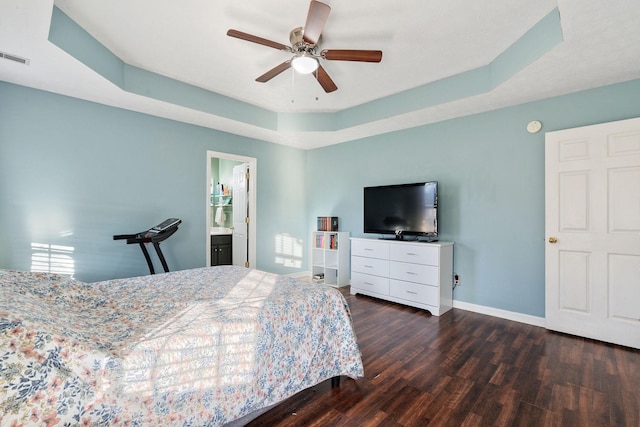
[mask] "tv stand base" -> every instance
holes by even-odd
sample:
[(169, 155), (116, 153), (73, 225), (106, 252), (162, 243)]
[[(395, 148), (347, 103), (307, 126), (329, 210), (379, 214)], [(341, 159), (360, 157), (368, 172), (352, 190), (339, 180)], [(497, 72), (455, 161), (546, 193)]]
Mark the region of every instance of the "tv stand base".
[(413, 239), (409, 239), (403, 236), (399, 237), (379, 237), (378, 240), (391, 241), (405, 242), (426, 243), (434, 243), (440, 241), (437, 239), (433, 239), (421, 240), (418, 238)]

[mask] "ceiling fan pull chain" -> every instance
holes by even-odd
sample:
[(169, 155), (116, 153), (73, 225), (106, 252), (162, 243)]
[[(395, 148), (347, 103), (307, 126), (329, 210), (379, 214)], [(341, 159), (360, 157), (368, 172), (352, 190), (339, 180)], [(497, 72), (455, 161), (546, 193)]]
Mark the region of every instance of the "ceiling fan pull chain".
[(296, 97), (295, 88), (295, 75), (298, 73), (292, 72), (291, 75), (291, 94), (292, 92), (291, 102), (292, 104), (295, 103), (295, 95)]
[(296, 93), (295, 92), (295, 77), (296, 73), (294, 72), (292, 73), (291, 74), (291, 82), (292, 92)]

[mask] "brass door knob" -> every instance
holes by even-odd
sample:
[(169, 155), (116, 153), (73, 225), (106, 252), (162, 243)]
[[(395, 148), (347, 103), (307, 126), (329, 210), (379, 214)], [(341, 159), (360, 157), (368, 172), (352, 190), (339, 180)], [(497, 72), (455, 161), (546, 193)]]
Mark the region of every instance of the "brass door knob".
[(548, 241), (553, 244), (557, 243), (557, 238), (555, 237), (550, 237)]

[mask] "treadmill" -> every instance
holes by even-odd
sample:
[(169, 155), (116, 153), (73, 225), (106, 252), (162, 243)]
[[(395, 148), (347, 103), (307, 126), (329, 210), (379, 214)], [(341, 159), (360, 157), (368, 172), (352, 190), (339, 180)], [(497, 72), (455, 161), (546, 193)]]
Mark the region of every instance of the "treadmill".
[(174, 234), (178, 229), (178, 227), (182, 221), (176, 218), (170, 218), (147, 230), (133, 234), (114, 235), (112, 240), (126, 240), (126, 244), (139, 244), (148, 265), (151, 275), (156, 274), (149, 254), (145, 244), (152, 243), (164, 269), (165, 273), (170, 271), (160, 248), (160, 243)]

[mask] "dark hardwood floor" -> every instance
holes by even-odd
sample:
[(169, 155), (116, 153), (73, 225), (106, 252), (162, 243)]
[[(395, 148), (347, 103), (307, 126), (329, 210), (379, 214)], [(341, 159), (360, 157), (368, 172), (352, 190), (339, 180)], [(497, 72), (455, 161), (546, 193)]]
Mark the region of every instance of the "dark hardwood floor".
[(363, 296), (351, 296), (347, 288), (341, 288), (350, 305), (365, 369), (365, 377), (354, 381), (343, 376), (339, 388), (331, 388), (328, 381), (294, 396), (253, 421), (250, 426), (578, 426), (640, 426), (640, 351), (547, 331), (543, 328), (455, 309), (439, 317), (431, 316), (428, 312)]

